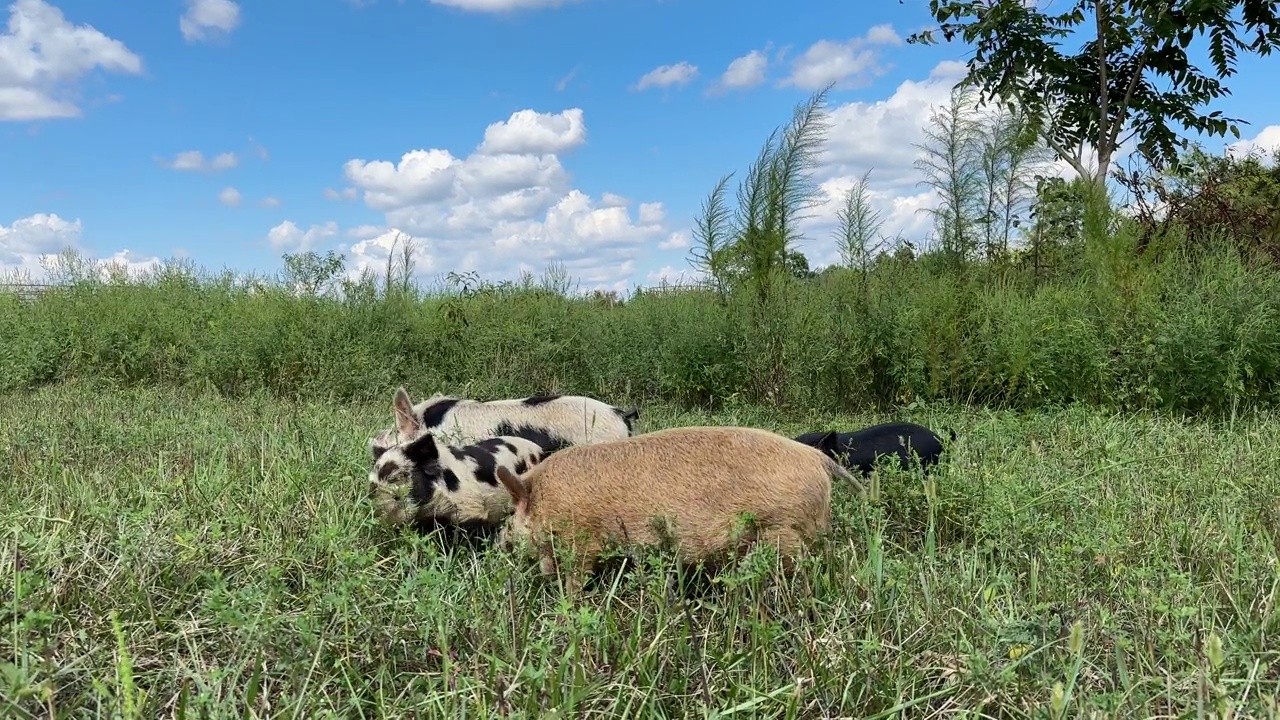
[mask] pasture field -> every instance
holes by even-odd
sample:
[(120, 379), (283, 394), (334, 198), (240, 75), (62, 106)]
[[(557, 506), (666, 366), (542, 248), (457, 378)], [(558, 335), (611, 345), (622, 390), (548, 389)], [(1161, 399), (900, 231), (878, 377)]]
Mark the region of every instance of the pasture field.
[[(605, 574), (577, 605), (539, 577), (532, 561), (376, 525), (364, 499), (368, 436), (390, 424), (390, 388), (385, 403), (305, 405), (252, 394), (241, 398), (71, 382), (0, 396), (0, 690), (4, 717), (777, 717), (781, 718), (1010, 717), (1275, 717), (1280, 687), (1280, 576), (1280, 417), (1249, 414), (1233, 421), (1184, 421), (1073, 408), (1025, 412), (920, 408), (894, 415), (960, 434), (932, 484), (900, 471), (884, 472), (866, 506), (838, 484), (835, 530), (826, 546), (789, 579), (770, 570), (767, 553), (754, 554), (709, 586), (672, 590), (657, 554), (631, 566), (630, 575)], [(650, 405), (642, 408), (641, 429), (704, 423), (757, 425), (793, 434), (826, 426), (852, 429), (887, 417), (779, 416), (772, 410), (733, 407), (709, 416)]]

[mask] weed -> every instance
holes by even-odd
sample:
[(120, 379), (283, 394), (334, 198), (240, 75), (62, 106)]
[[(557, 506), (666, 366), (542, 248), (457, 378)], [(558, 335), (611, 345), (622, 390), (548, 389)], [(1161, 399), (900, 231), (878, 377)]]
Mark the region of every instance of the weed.
[[(364, 439), (387, 422), (385, 402), (333, 404), (144, 387), (113, 389), (75, 382), (0, 397), (0, 522), (4, 596), (0, 640), (0, 693), (9, 716), (367, 716), (886, 717), (968, 711), (995, 717), (1188, 715), (1199, 710), (1272, 718), (1280, 685), (1275, 642), (1280, 478), (1280, 419), (1242, 412), (1230, 423), (1070, 408), (1023, 413), (919, 407), (908, 418), (960, 435), (928, 487), (917, 470), (884, 469), (866, 506), (836, 484), (834, 531), (794, 576), (774, 573), (767, 548), (696, 584), (656, 552), (600, 577), (576, 605), (518, 557), (377, 526), (363, 496)], [(866, 425), (884, 417), (791, 413), (736, 403), (712, 413), (655, 405), (646, 410), (643, 429), (700, 423), (745, 423), (797, 434), (821, 424)]]

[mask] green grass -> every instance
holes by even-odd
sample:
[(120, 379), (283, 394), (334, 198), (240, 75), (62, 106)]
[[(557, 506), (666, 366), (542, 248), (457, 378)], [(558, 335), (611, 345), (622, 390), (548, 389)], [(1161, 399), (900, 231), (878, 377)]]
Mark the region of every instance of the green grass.
[(1280, 404), (1280, 271), (1221, 252), (1124, 263), (1121, 268), (1084, 269), (1037, 285), (1026, 272), (1007, 264), (951, 269), (937, 257), (881, 261), (867, 278), (839, 268), (811, 281), (777, 281), (767, 308), (758, 308), (750, 287), (738, 287), (721, 302), (709, 291), (640, 294), (620, 304), (571, 295), (547, 278), (546, 287), (484, 284), (388, 297), (352, 288), (345, 296), (298, 297), (279, 283), (251, 289), (232, 277), (209, 277), (177, 265), (135, 282), (81, 280), (28, 302), (0, 291), (0, 392), (38, 388), (72, 379), (145, 386), (208, 388), (232, 398), (265, 391), (277, 397), (380, 402), (398, 384), (498, 397), (553, 392), (588, 394), (617, 403), (663, 403), (686, 408), (714, 407), (731, 399), (846, 412), (924, 402), (958, 403), (1026, 410), (1082, 403), (1100, 408), (1223, 415)]
[[(367, 437), (390, 422), (389, 401), (366, 405), (293, 404), (253, 394), (238, 400), (155, 389), (110, 390), (73, 383), (0, 397), (0, 588), (0, 692), (6, 717), (549, 717), (925, 717), (967, 710), (980, 717), (1107, 717), (1274, 716), (1280, 685), (1276, 524), (1280, 516), (1280, 417), (1241, 416), (1232, 426), (1072, 409), (1030, 413), (920, 409), (898, 415), (961, 434), (929, 492), (915, 474), (886, 472), (871, 503), (860, 508), (847, 488), (836, 487), (836, 527), (828, 545), (790, 579), (773, 573), (758, 553), (707, 589), (669, 593), (661, 557), (649, 556), (626, 578), (607, 575), (574, 606), (527, 561), (376, 526), (364, 498)], [(642, 429), (703, 422), (765, 426), (789, 433), (872, 422), (883, 417), (777, 416), (745, 407), (707, 416), (648, 406)]]

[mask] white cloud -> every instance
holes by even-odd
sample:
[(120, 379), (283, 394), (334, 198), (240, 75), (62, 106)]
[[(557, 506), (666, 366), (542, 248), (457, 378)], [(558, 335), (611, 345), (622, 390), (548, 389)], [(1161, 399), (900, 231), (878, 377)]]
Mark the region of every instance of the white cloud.
[(661, 202), (652, 202), (648, 203), (642, 203), (638, 206), (637, 215), (639, 223), (643, 225), (659, 225), (666, 219), (665, 210)]
[(829, 127), (820, 175), (830, 178), (842, 175), (856, 177), (872, 167), (872, 180), (898, 190), (912, 187), (919, 178), (912, 165), (918, 153), (914, 145), (923, 141), (923, 132), (934, 109), (945, 104), (954, 85), (963, 77), (965, 70), (962, 63), (945, 61), (935, 67), (924, 81), (908, 80), (901, 83), (890, 97), (872, 102), (853, 102), (833, 107), (829, 114)]
[(879, 46), (902, 44), (902, 40), (889, 24), (872, 26), (863, 37), (856, 37), (844, 42), (819, 40), (791, 62), (791, 74), (779, 83), (783, 86), (793, 86), (808, 90), (816, 90), (834, 82), (837, 88), (847, 89), (865, 86), (873, 78), (882, 74), (886, 70), (880, 63)]
[(661, 203), (650, 203), (647, 215), (634, 222), (625, 207), (597, 207), (588, 195), (578, 190), (572, 190), (547, 210), (543, 218), (501, 223), (494, 230), (495, 248), (500, 251), (518, 251), (527, 262), (532, 257), (545, 262), (568, 258), (581, 259), (597, 251), (608, 254), (650, 241), (665, 234), (665, 227), (653, 216), (662, 214)]
[(678, 87), (683, 87), (697, 77), (699, 71), (697, 67), (685, 61), (681, 61), (675, 64), (659, 66), (642, 76), (633, 87), (634, 90), (641, 91), (653, 87), (661, 88)]
[(142, 72), (143, 61), (121, 42), (111, 38), (89, 25), (73, 25), (67, 21), (60, 9), (40, 0), (15, 0), (9, 7), (7, 30), (0, 35), (0, 121), (28, 121), (45, 119), (78, 117), (83, 113), (74, 98), (76, 81), (96, 68), (106, 71), (137, 75)]
[(235, 187), (227, 187), (220, 192), (218, 196), (218, 201), (222, 204), (229, 207), (238, 207), (242, 201), (242, 195)]
[(267, 242), (274, 250), (289, 252), (302, 252), (315, 249), (322, 241), (338, 234), (338, 227), (335, 222), (329, 221), (322, 225), (313, 225), (306, 231), (301, 230), (292, 220), (286, 220), (270, 229), (267, 235)]
[(758, 86), (765, 81), (768, 62), (766, 51), (758, 50), (753, 50), (745, 55), (737, 58), (732, 61), (716, 83), (716, 90), (722, 90), (746, 89)]
[(684, 231), (677, 231), (670, 234), (669, 237), (658, 244), (659, 250), (672, 250), (686, 248), (690, 246), (690, 237), (688, 232)]
[(28, 263), (32, 258), (56, 254), (67, 248), (78, 248), (82, 229), (81, 220), (68, 221), (55, 214), (38, 213), (15, 221), (9, 226), (0, 225), (0, 266), (9, 267), (21, 266)]
[(646, 278), (650, 285), (655, 286), (664, 285), (689, 285), (701, 282), (704, 278), (704, 274), (691, 268), (677, 268), (670, 265), (666, 265), (657, 270), (647, 273)]
[(323, 192), (325, 198), (333, 201), (344, 200), (354, 200), (359, 197), (359, 193), (357, 189), (352, 187), (347, 187), (340, 190), (335, 190), (331, 188), (325, 188)]
[(186, 0), (187, 9), (179, 20), (179, 27), (184, 40), (191, 42), (207, 41), (228, 35), (240, 22), (240, 7), (231, 0)]
[[(398, 261), (407, 242), (414, 246), (411, 253), (414, 274), (423, 274), (437, 269), (436, 261), (429, 251), (430, 243), (424, 238), (414, 236), (397, 228), (382, 229), (371, 226), (363, 226), (355, 229), (363, 238), (352, 244), (341, 248), (348, 258), (347, 269), (348, 275), (353, 278), (358, 277), (367, 269), (380, 275), (384, 273), (389, 256), (394, 252)], [(352, 231), (348, 231), (348, 235), (352, 235)]]
[[(460, 157), (445, 149), (412, 149), (396, 161), (358, 159), (345, 163), (346, 180), (361, 192), (366, 206), (384, 213), (383, 224), (350, 229), (348, 235), (366, 242), (384, 235), (391, 227), (422, 240), (435, 268), (462, 271), (474, 270), (492, 278), (514, 278), (520, 270), (541, 271), (552, 261), (559, 262), (588, 289), (624, 287), (640, 256), (672, 238), (663, 204), (643, 201), (632, 212), (628, 198), (613, 192), (602, 193), (597, 199), (573, 188), (556, 152), (572, 150), (585, 136), (585, 124), (576, 112), (557, 113), (514, 112), (506, 122), (490, 125), (483, 140), (471, 154)], [(384, 243), (356, 244), (349, 250), (354, 266), (378, 253)], [(520, 127), (530, 131), (526, 136), (513, 133)]]
[(230, 169), (238, 164), (238, 157), (232, 152), (225, 152), (219, 154), (212, 159), (209, 164), (209, 169), (216, 171)]
[(508, 154), (532, 154), (563, 153), (581, 146), (587, 139), (581, 108), (571, 108), (558, 113), (542, 113), (527, 109), (514, 112), (507, 120), (493, 123), (486, 128), (483, 141), (478, 149), (479, 153), (491, 155)]
[(60, 253), (69, 250), (77, 251), (95, 262), (100, 276), (106, 278), (113, 267), (134, 277), (161, 264), (158, 258), (141, 256), (126, 248), (106, 258), (96, 259), (88, 256), (81, 244), (82, 224), (80, 220), (69, 221), (56, 214), (39, 213), (16, 220), (9, 226), (0, 225), (0, 273), (11, 276), (15, 274), (32, 281), (47, 279), (49, 272), (61, 264)]
[(281, 200), (273, 196), (268, 196), (259, 201), (259, 206), (265, 208), (275, 208), (281, 205)]
[(348, 237), (358, 239), (368, 239), (376, 237), (387, 231), (384, 228), (373, 225), (361, 225), (348, 229), (344, 234)]
[(142, 256), (126, 248), (106, 258), (98, 260), (100, 264), (100, 274), (105, 277), (109, 276), (112, 272), (123, 274), (130, 278), (137, 278), (160, 268), (163, 264), (159, 258), (154, 256)]
[[(890, 238), (899, 235), (920, 247), (932, 229), (932, 218), (923, 210), (938, 206), (938, 194), (920, 182), (925, 178), (914, 165), (921, 152), (916, 146), (925, 142), (924, 133), (933, 113), (948, 104), (953, 86), (966, 74), (963, 62), (943, 61), (934, 67), (926, 79), (903, 81), (889, 98), (868, 102), (851, 102), (830, 108), (828, 138), (815, 174), (820, 190), (820, 203), (800, 225), (806, 236), (798, 246), (808, 257), (813, 268), (839, 261), (833, 236), (838, 211), (843, 205), (846, 192), (870, 169), (867, 192), (870, 200), (884, 222), (880, 232)], [(1066, 162), (1054, 161), (1045, 170), (1068, 179), (1076, 175)], [(1124, 157), (1134, 148), (1132, 141), (1119, 149), (1116, 157)]]
[(162, 161), (165, 166), (173, 170), (195, 172), (212, 172), (228, 170), (238, 165), (238, 159), (234, 152), (223, 152), (211, 158), (206, 159), (202, 152), (198, 150), (179, 152), (172, 160)]
[(889, 98), (868, 102), (852, 102), (830, 108), (827, 141), (816, 172), (816, 180), (820, 183), (821, 203), (801, 225), (806, 237), (798, 246), (808, 257), (813, 268), (838, 261), (838, 252), (832, 234), (836, 227), (836, 213), (843, 205), (845, 193), (869, 169), (868, 193), (874, 209), (879, 211), (884, 222), (881, 231), (887, 237), (899, 235), (918, 242), (930, 228), (931, 218), (920, 209), (936, 206), (935, 192), (918, 184), (924, 178), (913, 165), (920, 152), (914, 145), (924, 142), (924, 131), (934, 110), (945, 105), (954, 86), (964, 75), (964, 64), (945, 60), (938, 64), (925, 80), (905, 80)]
[(894, 30), (891, 24), (880, 24), (870, 28), (865, 35), (866, 42), (875, 45), (888, 45), (901, 46), (904, 42), (900, 35)]
[(373, 209), (385, 210), (405, 205), (443, 200), (451, 191), (460, 161), (447, 150), (432, 149), (428, 150), (417, 149), (405, 153), (397, 163), (351, 159), (344, 166), (344, 173), (349, 181), (363, 190), (366, 203)]
[(1280, 125), (1269, 125), (1264, 128), (1252, 139), (1245, 138), (1227, 146), (1227, 152), (1234, 157), (1242, 157), (1254, 152), (1262, 154), (1264, 159), (1271, 154), (1280, 149)]

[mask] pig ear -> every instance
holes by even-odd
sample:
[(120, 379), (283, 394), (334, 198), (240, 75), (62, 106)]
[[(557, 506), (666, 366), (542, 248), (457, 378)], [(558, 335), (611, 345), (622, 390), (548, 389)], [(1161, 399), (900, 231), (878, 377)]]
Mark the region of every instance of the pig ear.
[(834, 452), (837, 448), (838, 438), (838, 433), (835, 431), (829, 431), (820, 437), (815, 446), (829, 454)]
[(393, 404), (393, 413), (396, 420), (396, 429), (402, 436), (411, 437), (417, 434), (420, 426), (412, 411), (412, 404), (405, 388), (399, 387), (394, 395)]
[(402, 446), (402, 451), (407, 459), (419, 466), (423, 466), (438, 462), (440, 452), (435, 437), (430, 433), (425, 433), (416, 437), (408, 443)]
[(527, 490), (517, 475), (506, 466), (498, 466), (496, 469), (496, 474), (499, 480), (510, 494), (518, 512), (526, 503), (528, 495)]
[(383, 430), (376, 437), (368, 439), (368, 448), (373, 460), (375, 461), (384, 454), (391, 444), (387, 438), (388, 432)]

